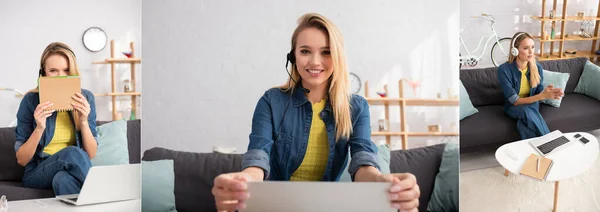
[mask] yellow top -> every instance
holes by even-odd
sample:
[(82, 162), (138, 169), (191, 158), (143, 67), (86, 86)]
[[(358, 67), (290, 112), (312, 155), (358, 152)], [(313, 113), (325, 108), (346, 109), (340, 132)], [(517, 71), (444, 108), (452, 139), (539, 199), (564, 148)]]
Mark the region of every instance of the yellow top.
[(524, 98), (529, 96), (531, 88), (531, 86), (527, 78), (526, 74), (528, 70), (527, 66), (525, 69), (521, 70), (520, 70), (522, 74), (521, 75), (521, 82), (519, 94), (518, 93), (519, 97)]
[(329, 150), (328, 145), (328, 141), (326, 127), (324, 122), (319, 115), (321, 111), (325, 108), (326, 101), (322, 100), (321, 101), (312, 105), (313, 111), (313, 115), (308, 142), (307, 149), (302, 162), (298, 169), (293, 173), (290, 180), (293, 181), (320, 181), (324, 175), (328, 159)]
[(57, 112), (57, 116), (54, 134), (49, 144), (45, 147), (43, 151), (48, 154), (52, 155), (66, 147), (75, 145), (76, 139), (75, 133), (75, 128), (73, 124), (70, 119), (68, 112)]

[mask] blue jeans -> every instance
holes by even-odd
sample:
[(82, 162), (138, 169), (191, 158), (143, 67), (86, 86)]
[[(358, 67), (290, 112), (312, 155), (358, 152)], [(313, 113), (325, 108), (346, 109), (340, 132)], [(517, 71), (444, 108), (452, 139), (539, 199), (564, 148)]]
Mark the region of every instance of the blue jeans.
[(88, 154), (79, 147), (69, 146), (52, 155), (44, 160), (32, 161), (26, 166), (23, 178), (23, 184), (25, 187), (41, 189), (47, 189), (52, 188), (56, 196), (57, 195), (79, 194), (84, 181), (91, 166), (91, 162)]
[(535, 103), (516, 106), (510, 106), (506, 108), (506, 114), (513, 119), (517, 119), (517, 129), (521, 137), (521, 139), (525, 139), (537, 137), (550, 133), (549, 129), (545, 121), (539, 111), (539, 102), (535, 102)]

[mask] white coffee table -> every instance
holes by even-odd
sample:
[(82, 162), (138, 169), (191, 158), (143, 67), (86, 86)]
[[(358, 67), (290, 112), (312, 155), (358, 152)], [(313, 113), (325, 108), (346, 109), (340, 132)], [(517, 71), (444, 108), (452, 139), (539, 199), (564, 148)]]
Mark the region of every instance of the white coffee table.
[[(564, 136), (574, 141), (569, 147), (553, 153), (545, 157), (552, 159), (554, 163), (545, 181), (551, 182), (555, 182), (554, 203), (553, 211), (557, 210), (557, 202), (559, 181), (574, 177), (589, 169), (595, 162), (597, 158), (599, 150), (598, 141), (593, 135), (584, 132), (564, 133)], [(495, 156), (497, 160), (505, 169), (505, 177), (510, 172), (519, 175), (522, 166), (531, 153), (538, 155), (540, 154), (527, 142), (531, 139), (527, 139), (506, 144), (497, 149)], [(579, 134), (590, 141), (585, 145), (577, 139), (573, 138), (575, 134)], [(506, 150), (512, 151), (518, 160), (511, 159), (506, 152)]]
[(28, 212), (32, 211), (49, 212), (105, 212), (109, 211), (113, 212), (137, 212), (141, 211), (141, 200), (139, 199), (107, 203), (89, 205), (79, 206), (75, 206), (62, 202), (55, 198), (47, 198), (43, 199), (22, 200), (18, 201), (8, 201), (8, 212)]

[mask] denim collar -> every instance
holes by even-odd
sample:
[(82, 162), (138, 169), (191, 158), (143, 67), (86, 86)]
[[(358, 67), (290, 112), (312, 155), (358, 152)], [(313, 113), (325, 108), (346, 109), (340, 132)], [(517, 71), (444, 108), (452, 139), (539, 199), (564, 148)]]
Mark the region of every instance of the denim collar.
[[(518, 67), (516, 58), (511, 64), (512, 69), (511, 67), (511, 69), (513, 72), (521, 74), (521, 72)], [(529, 74), (531, 69), (529, 66), (530, 66), (528, 63), (527, 67), (528, 66), (526, 74)]]
[[(310, 102), (306, 97), (305, 93), (301, 88), (301, 84), (298, 84), (300, 85), (296, 87), (293, 94), (293, 99), (294, 107), (299, 107)], [(328, 97), (326, 103), (324, 110), (331, 112), (332, 112), (332, 110), (329, 99)]]

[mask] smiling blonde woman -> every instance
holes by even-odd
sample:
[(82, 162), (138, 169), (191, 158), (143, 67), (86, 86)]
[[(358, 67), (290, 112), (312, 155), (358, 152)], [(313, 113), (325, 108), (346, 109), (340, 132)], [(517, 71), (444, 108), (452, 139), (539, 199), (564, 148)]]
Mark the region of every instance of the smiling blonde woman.
[(291, 39), (291, 50), (286, 57), (291, 64), (290, 77), (285, 85), (267, 90), (257, 103), (253, 117), (248, 150), (243, 157), (242, 172), (223, 174), (215, 178), (213, 190), (218, 211), (234, 211), (245, 207), (244, 201), (249, 198), (246, 182), (267, 180), (288, 181), (338, 181), (345, 167), (348, 153), (352, 158), (348, 170), (353, 181), (367, 181), (392, 182), (389, 197), (391, 207), (409, 211), (416, 211), (419, 204), (420, 191), (414, 175), (409, 173), (391, 174), (382, 174), (377, 160), (377, 147), (371, 140), (369, 105), (363, 97), (350, 94), (348, 86), (349, 82), (342, 35), (339, 30), (330, 20), (319, 14), (311, 13), (301, 16)]

